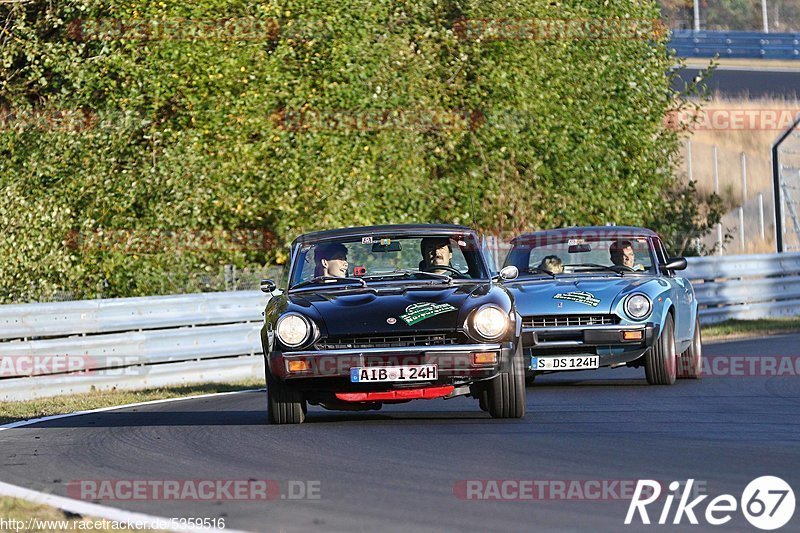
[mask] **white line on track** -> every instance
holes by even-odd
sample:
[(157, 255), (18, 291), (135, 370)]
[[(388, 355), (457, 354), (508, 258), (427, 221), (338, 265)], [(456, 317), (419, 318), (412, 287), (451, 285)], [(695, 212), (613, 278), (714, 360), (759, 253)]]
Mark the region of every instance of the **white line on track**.
[[(183, 527), (167, 518), (132, 512), (28, 489), (0, 481), (0, 495), (17, 498), (40, 504), (49, 505), (76, 514), (106, 519), (112, 521), (120, 522), (143, 523), (154, 529), (181, 532), (191, 532), (244, 533), (230, 528), (219, 529)], [(42, 422), (133, 407), (151, 405), (171, 402), (261, 391), (265, 389), (249, 389), (245, 390), (155, 400), (121, 405), (43, 417), (11, 423), (0, 426), (0, 431), (27, 426)]]

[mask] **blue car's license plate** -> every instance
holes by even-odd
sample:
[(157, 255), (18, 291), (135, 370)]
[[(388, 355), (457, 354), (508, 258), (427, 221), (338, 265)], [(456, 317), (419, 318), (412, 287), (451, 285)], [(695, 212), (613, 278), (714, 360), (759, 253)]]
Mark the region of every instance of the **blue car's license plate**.
[(574, 356), (552, 357), (540, 357), (532, 356), (530, 370), (546, 370), (551, 371), (556, 370), (573, 370), (594, 369), (599, 368), (599, 356)]

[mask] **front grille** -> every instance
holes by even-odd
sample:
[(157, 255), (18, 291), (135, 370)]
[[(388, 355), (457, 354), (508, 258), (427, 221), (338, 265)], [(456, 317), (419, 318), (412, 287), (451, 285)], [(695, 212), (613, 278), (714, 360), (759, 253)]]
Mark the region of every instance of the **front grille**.
[(523, 317), (523, 327), (528, 328), (546, 328), (555, 327), (578, 326), (611, 325), (619, 324), (619, 316), (610, 314), (596, 315), (584, 314), (586, 315), (557, 315), (529, 316)]
[(386, 348), (393, 347), (442, 346), (459, 344), (466, 341), (466, 339), (460, 339), (457, 333), (444, 333), (440, 334), (393, 335), (379, 336), (349, 337), (320, 339), (315, 345), (316, 350), (349, 349)]

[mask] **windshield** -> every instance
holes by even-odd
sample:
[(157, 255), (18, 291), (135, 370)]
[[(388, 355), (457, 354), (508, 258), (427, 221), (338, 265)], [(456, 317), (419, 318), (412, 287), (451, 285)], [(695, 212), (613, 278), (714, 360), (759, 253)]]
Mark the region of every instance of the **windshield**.
[(606, 272), (610, 275), (620, 275), (654, 273), (652, 253), (647, 237), (622, 237), (618, 235), (588, 236), (584, 238), (577, 238), (566, 234), (562, 237), (550, 236), (539, 238), (535, 235), (525, 239), (514, 245), (504, 264), (516, 266), (520, 272), (520, 277), (572, 275), (573, 274)]
[(365, 282), (395, 282), (415, 279), (433, 282), (448, 282), (469, 279), (489, 279), (489, 274), (474, 235), (420, 236), (366, 235), (299, 245), (292, 271), (291, 286), (325, 284), (346, 284), (361, 285)]

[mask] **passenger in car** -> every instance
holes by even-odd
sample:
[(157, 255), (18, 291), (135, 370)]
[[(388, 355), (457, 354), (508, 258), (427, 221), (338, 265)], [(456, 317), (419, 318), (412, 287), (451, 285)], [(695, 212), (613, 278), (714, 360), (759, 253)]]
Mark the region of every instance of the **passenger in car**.
[(562, 260), (558, 256), (554, 255), (549, 255), (544, 257), (538, 267), (540, 269), (551, 273), (552, 274), (559, 274), (564, 272), (564, 266)]
[(314, 257), (316, 265), (314, 276), (347, 277), (348, 273), (347, 249), (343, 244), (337, 243), (332, 243), (328, 244), (321, 244), (316, 247), (314, 251)]

